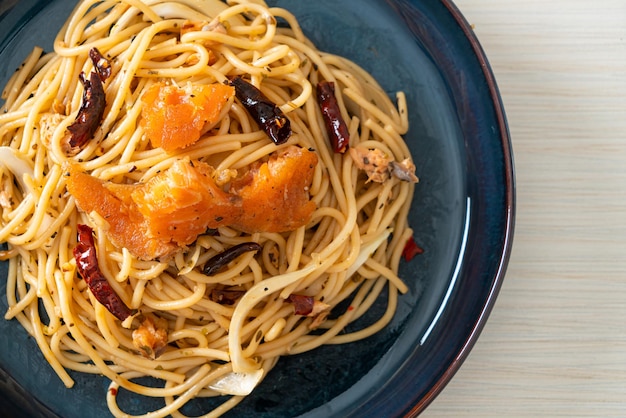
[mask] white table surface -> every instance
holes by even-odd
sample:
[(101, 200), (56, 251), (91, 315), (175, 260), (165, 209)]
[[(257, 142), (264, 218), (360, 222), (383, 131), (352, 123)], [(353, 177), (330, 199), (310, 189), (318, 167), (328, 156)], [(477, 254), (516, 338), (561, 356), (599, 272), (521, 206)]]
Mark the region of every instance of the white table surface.
[(456, 4), (473, 26), (494, 70), (506, 109), (514, 151), (517, 185), (517, 215), (513, 250), (503, 287), (490, 317), (476, 345), (454, 378), (421, 416), (426, 417), (626, 417), (626, 0), (456, 0)]

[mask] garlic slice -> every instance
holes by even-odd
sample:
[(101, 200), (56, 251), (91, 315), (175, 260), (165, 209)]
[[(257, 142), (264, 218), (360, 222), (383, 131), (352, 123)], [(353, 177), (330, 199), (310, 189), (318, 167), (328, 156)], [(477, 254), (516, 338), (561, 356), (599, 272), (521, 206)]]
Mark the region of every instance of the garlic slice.
[(24, 180), (24, 175), (34, 176), (34, 170), (30, 162), (21, 157), (16, 150), (7, 146), (0, 146), (0, 164), (3, 164), (14, 176), (22, 188), (24, 192), (28, 193), (32, 192), (30, 188)]
[[(34, 177), (34, 168), (30, 161), (22, 157), (18, 151), (8, 146), (0, 146), (0, 165), (4, 165), (13, 175), (19, 184), (25, 195), (34, 195), (32, 188), (25, 180), (25, 176)], [(35, 236), (38, 237), (46, 231), (52, 224), (55, 220), (49, 214), (45, 213)]]
[(390, 228), (389, 228), (384, 231), (377, 237), (370, 242), (367, 243), (362, 246), (358, 255), (354, 263), (350, 266), (346, 272), (346, 277), (351, 277), (359, 269), (384, 241), (388, 238), (392, 231)]
[(263, 368), (250, 372), (230, 372), (217, 381), (210, 385), (209, 388), (226, 395), (247, 396), (253, 391), (261, 380), (264, 374)]

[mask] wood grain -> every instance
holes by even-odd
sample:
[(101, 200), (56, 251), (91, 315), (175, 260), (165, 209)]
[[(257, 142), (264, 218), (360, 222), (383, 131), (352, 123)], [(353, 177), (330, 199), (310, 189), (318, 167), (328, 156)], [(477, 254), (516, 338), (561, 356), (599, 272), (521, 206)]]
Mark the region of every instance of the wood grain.
[(597, 417), (626, 416), (626, 0), (584, 0), (456, 0), (456, 4), (471, 24), (489, 58), (505, 104), (513, 142), (517, 183), (517, 220), (513, 252), (504, 285), (488, 323), (468, 359), (442, 393), (421, 416), (428, 417)]

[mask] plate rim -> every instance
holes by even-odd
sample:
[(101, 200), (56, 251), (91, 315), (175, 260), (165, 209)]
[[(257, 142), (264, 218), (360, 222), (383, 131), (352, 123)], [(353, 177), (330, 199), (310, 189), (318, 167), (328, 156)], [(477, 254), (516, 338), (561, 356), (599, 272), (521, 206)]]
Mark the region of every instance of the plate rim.
[(496, 79), (495, 74), (485, 51), (479, 39), (471, 25), (453, 0), (439, 0), (447, 9), (456, 22), (472, 48), (474, 55), (479, 61), (483, 75), (488, 86), (500, 133), (500, 142), (503, 153), (505, 195), (504, 200), (504, 225), (502, 251), (499, 255), (498, 267), (493, 278), (488, 296), (482, 307), (478, 320), (475, 322), (456, 357), (429, 391), (415, 405), (405, 416), (410, 417), (415, 417), (425, 410), (444, 389), (458, 371), (468, 357), (484, 328), (493, 309), (503, 284), (511, 256), (514, 238), (516, 215), (516, 185), (515, 168), (512, 141), (502, 97)]
[[(498, 269), (493, 279), (487, 300), (481, 303), (483, 307), (479, 317), (472, 328), (463, 344), (462, 348), (455, 359), (431, 388), (415, 405), (407, 414), (407, 416), (417, 416), (437, 397), (460, 368), (478, 339), (494, 306), (503, 282), (511, 253), (515, 226), (515, 213), (516, 205), (515, 178), (512, 143), (503, 104), (494, 73), (487, 58), (487, 56), (471, 26), (452, 0), (438, 0), (446, 8), (457, 23), (473, 50), (482, 68), (482, 74), (488, 86), (500, 133), (505, 176), (504, 181), (506, 211), (504, 221), (503, 251), (499, 256)], [(56, 417), (55, 413), (50, 410), (48, 406), (43, 404), (34, 398), (40, 405)], [(412, 0), (403, 0), (408, 3), (416, 3)], [(386, 4), (392, 2), (385, 0)], [(4, 374), (4, 370), (0, 370)]]

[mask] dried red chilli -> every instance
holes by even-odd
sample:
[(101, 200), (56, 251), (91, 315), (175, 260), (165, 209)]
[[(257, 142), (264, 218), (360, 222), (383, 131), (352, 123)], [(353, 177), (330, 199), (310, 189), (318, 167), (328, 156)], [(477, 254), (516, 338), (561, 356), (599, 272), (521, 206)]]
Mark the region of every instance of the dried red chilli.
[(231, 80), (231, 84), (235, 89), (236, 96), (240, 101), (244, 107), (257, 124), (268, 136), (275, 144), (279, 145), (285, 143), (290, 137), (292, 132), (289, 120), (278, 106), (270, 100), (256, 87), (242, 78), (238, 76)]
[(424, 249), (417, 245), (417, 244), (412, 236), (406, 242), (402, 252), (402, 256), (407, 262), (412, 260), (415, 256), (423, 253)]
[(83, 73), (79, 74), (79, 78), (84, 87), (83, 96), (81, 106), (74, 122), (68, 128), (71, 134), (69, 142), (72, 149), (81, 148), (93, 137), (100, 124), (106, 106), (105, 95), (101, 80), (96, 72), (92, 72), (88, 80)]
[(291, 294), (286, 300), (289, 302), (293, 303), (294, 307), (294, 313), (297, 315), (301, 315), (305, 316), (310, 315), (313, 309), (315, 302), (314, 298), (310, 296), (301, 295), (295, 294)]
[(87, 284), (91, 292), (98, 301), (110, 312), (121, 321), (136, 313), (128, 308), (103, 275), (99, 268), (92, 228), (86, 225), (77, 224), (78, 234), (78, 241), (77, 245), (73, 250), (73, 254), (76, 261), (79, 274)]
[(210, 299), (214, 302), (224, 305), (233, 305), (236, 301), (238, 299), (243, 296), (245, 292), (241, 290), (214, 289), (212, 289), (210, 293)]
[(111, 67), (110, 63), (100, 52), (97, 48), (91, 48), (89, 52), (89, 56), (100, 79), (103, 82), (110, 77), (111, 73)]
[(67, 128), (70, 133), (69, 144), (72, 149), (80, 149), (91, 139), (92, 139), (102, 120), (106, 106), (106, 98), (104, 90), (103, 83), (111, 74), (111, 69), (110, 64), (100, 53), (96, 48), (91, 48), (89, 55), (93, 63), (95, 70), (91, 72), (88, 79), (82, 71), (79, 75), (79, 79), (84, 88), (81, 105), (75, 121)]
[(348, 148), (350, 135), (346, 124), (342, 116), (335, 93), (335, 89), (334, 82), (328, 81), (322, 81), (317, 84), (317, 99), (325, 124), (328, 135), (334, 152), (339, 153), (344, 153)]
[(246, 242), (234, 246), (214, 256), (207, 261), (204, 266), (203, 269), (204, 274), (211, 276), (216, 274), (229, 263), (243, 254), (247, 252), (256, 252), (262, 249), (261, 245), (255, 242)]

